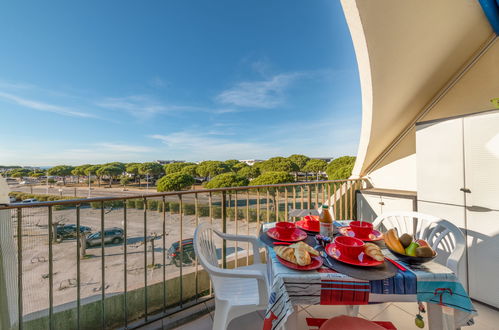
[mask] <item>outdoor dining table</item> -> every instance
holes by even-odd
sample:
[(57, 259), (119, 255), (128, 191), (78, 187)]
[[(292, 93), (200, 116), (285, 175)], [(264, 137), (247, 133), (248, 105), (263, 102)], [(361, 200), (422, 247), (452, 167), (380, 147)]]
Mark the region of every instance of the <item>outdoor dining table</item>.
[[(400, 261), (386, 249), (381, 249), (386, 256), (390, 257), (405, 267), (406, 271), (397, 270), (396, 275), (390, 278), (379, 280), (361, 280), (323, 266), (317, 270), (305, 271), (293, 270), (281, 264), (269, 242), (263, 242), (267, 249), (267, 265), (270, 290), (269, 295), (269, 301), (265, 316), (263, 330), (269, 330), (291, 328), (297, 323), (292, 316), (287, 323), (288, 318), (293, 315), (298, 305), (363, 305), (390, 302), (416, 302), (427, 302), (428, 322), (429, 329), (455, 329), (465, 325), (474, 325), (473, 316), (478, 315), (467, 293), (457, 277), (450, 269), (433, 261), (417, 266), (411, 266)], [(265, 231), (273, 225), (267, 223), (262, 230)]]

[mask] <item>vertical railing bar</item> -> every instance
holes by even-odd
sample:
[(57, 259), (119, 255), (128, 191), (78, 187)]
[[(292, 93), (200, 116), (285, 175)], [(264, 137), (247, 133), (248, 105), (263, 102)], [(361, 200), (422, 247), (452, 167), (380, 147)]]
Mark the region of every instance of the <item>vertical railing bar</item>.
[(333, 202), (335, 215), (335, 219), (340, 219), (339, 211), (337, 205), (337, 187), (336, 183), (333, 183)]
[(304, 187), (306, 186), (300, 186), (300, 194), (301, 204), (300, 209), (302, 209), (303, 211), (304, 207)]
[(182, 240), (183, 242), (183, 204), (182, 195), (180, 194), (178, 195), (179, 201), (179, 210), (180, 232), (180, 239), (179, 243), (180, 257), (180, 270), (179, 268), (180, 274), (179, 282), (180, 286), (180, 308), (183, 308), (183, 268), (184, 254)]
[(287, 221), (289, 220), (288, 217), (288, 188), (286, 187), (284, 187), (285, 191), (285, 207), (284, 212), (285, 212), (284, 216), (285, 220), (283, 221)]
[[(210, 190), (209, 195), (209, 212), (210, 224), (211, 226), (213, 225), (213, 221), (212, 204), (212, 193)], [(213, 293), (212, 283), (210, 280), (209, 289), (209, 291), (210, 297)], [(210, 231), (210, 236), (212, 235), (212, 231)], [(211, 239), (213, 238), (211, 237), (210, 237)]]
[[(198, 267), (198, 259), (196, 254), (195, 258), (194, 263), (195, 261), (195, 300), (197, 303), (198, 299), (199, 291), (198, 280), (199, 280), (198, 276), (199, 272)], [(194, 194), (195, 200), (195, 222), (196, 228), (198, 227), (199, 223), (198, 202), (198, 193), (196, 193)]]
[(308, 193), (308, 205), (307, 205), (309, 210), (313, 209), (312, 208), (312, 193), (311, 189), (312, 185), (310, 183), (307, 187)]
[[(296, 186), (294, 186), (292, 187), (293, 199), (293, 206), (292, 208), (293, 210), (296, 209)], [(293, 218), (293, 222), (297, 221), (296, 220), (296, 218)]]
[(267, 187), (266, 192), (266, 207), (267, 215), (266, 219), (267, 221), (265, 222), (269, 223), (270, 221), (270, 213), (269, 196), (269, 190)]
[(80, 269), (81, 249), (81, 243), (80, 220), (80, 203), (76, 207), (76, 240), (77, 238), (76, 246), (77, 250), (76, 271), (76, 277), (77, 285), (76, 289), (77, 293), (77, 302), (76, 300), (77, 306), (77, 314), (76, 325), (77, 329), (80, 329), (80, 323), (81, 291), (81, 278), (80, 274), (81, 270)]
[(315, 207), (316, 209), (320, 207), (319, 202), (319, 185), (317, 182), (315, 185)]
[(23, 282), (22, 251), (22, 208), (17, 208), (17, 237), (18, 259), (18, 289), (18, 326), (19, 330), (23, 330)]
[[(329, 206), (333, 205), (333, 211), (334, 209), (334, 204), (331, 203), (331, 184), (326, 184), (327, 186), (327, 203)], [(333, 216), (334, 218), (334, 213)]]
[[(221, 208), (222, 224), (222, 232), (226, 234), (227, 224), (227, 210), (226, 205), (227, 201), (226, 190), (222, 191), (222, 201), (221, 205), (222, 209)], [(226, 248), (227, 250), (227, 245), (226, 240), (223, 240), (222, 255), (222, 265), (225, 270), (227, 267), (227, 253)]]
[(342, 220), (344, 219), (343, 214), (343, 185), (341, 182), (339, 185), (339, 199), (340, 215), (340, 219)]
[(104, 304), (105, 296), (105, 256), (104, 243), (105, 245), (104, 238), (105, 233), (104, 230), (104, 201), (101, 201), (101, 237), (101, 292), (101, 328), (105, 330), (105, 302)]
[(348, 217), (348, 181), (345, 181), (344, 184), (345, 191), (344, 192), (345, 197), (344, 200), (344, 219), (347, 219)]
[[(237, 236), (239, 231), (238, 212), (238, 194), (237, 190), (235, 191), (234, 192), (234, 200), (235, 198), (234, 205), (234, 213), (235, 229), (235, 233)], [(238, 243), (239, 242), (235, 241), (235, 268), (239, 267), (238, 266)]]
[(353, 219), (353, 192), (354, 190), (353, 181), (349, 181), (350, 185), (350, 206), (349, 204), (350, 210), (350, 214), (349, 218), (352, 219)]
[(166, 278), (166, 205), (165, 196), (162, 196), (162, 243), (163, 249), (162, 254), (163, 262), (163, 275), (162, 273), (163, 279), (162, 287), (163, 289), (163, 312), (166, 313), (167, 305), (167, 299)]
[[(249, 237), (250, 233), (250, 211), (249, 206), (250, 196), (250, 192), (248, 188), (246, 198), (246, 212), (247, 230), (247, 234)], [(249, 265), (249, 256), (250, 244), (248, 241), (247, 246), (247, 256), (246, 265)]]
[(48, 215), (49, 237), (49, 329), (53, 329), (53, 246), (54, 234), (53, 221), (53, 213), (52, 206), (48, 206)]
[(124, 236), (124, 263), (123, 267), (124, 273), (124, 321), (125, 329), (129, 328), (128, 327), (128, 319), (127, 292), (128, 294), (127, 285), (128, 287), (127, 280), (128, 282), (127, 273), (127, 255), (128, 251), (127, 246), (127, 237), (128, 239), (127, 232), (127, 200), (123, 200), (123, 214)]
[(145, 318), (144, 316), (146, 323), (148, 320), (148, 292), (147, 287), (148, 289), (147, 278), (148, 267), (147, 262), (147, 246), (148, 242), (147, 231), (147, 211), (148, 207), (147, 203), (147, 199), (145, 196), (143, 199), (144, 209), (143, 213), (144, 243), (144, 308)]
[(278, 222), (279, 222), (279, 187), (276, 187), (275, 189), (276, 193), (275, 206), (274, 204), (275, 210), (275, 221)]
[[(261, 229), (260, 228), (260, 192), (257, 188), (257, 209), (256, 213), (257, 221), (257, 230)], [(257, 234), (259, 234), (258, 232)]]

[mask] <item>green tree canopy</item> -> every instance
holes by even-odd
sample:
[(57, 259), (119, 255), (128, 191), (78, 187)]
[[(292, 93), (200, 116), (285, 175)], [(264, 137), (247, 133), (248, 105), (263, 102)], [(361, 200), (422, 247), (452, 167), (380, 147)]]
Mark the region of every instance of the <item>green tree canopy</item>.
[(258, 167), (262, 172), (262, 173), (271, 171), (274, 172), (285, 172), (289, 173), (293, 172), (297, 172), (299, 169), (298, 165), (287, 158), (281, 157), (273, 157), (261, 163)]
[(194, 165), (188, 165), (182, 168), (181, 173), (187, 174), (193, 176), (191, 177), (195, 177), (199, 174), (197, 174), (197, 169), (198, 165), (196, 164), (192, 164)]
[(292, 175), (287, 172), (281, 171), (270, 171), (262, 174), (258, 177), (250, 182), (251, 186), (258, 185), (269, 185), (274, 184), (289, 183), (294, 181), (294, 179)]
[(248, 186), (249, 180), (243, 176), (232, 172), (224, 173), (216, 176), (211, 180), (205, 184), (205, 187), (209, 189), (216, 188), (236, 187), (243, 186)]
[(180, 163), (182, 162), (174, 162), (176, 163), (172, 163), (164, 165), (164, 170), (165, 174), (169, 174), (181, 172), (183, 168), (188, 167), (186, 166), (196, 165), (196, 164), (188, 162)]
[(240, 163), (239, 160), (233, 159), (229, 160), (227, 160), (223, 162), (227, 167), (229, 171), (237, 172), (237, 169), (234, 169), (234, 165), (235, 166)]
[(103, 166), (97, 170), (96, 174), (100, 176), (107, 176), (109, 179), (109, 187), (111, 187), (113, 179), (116, 177), (120, 176), (123, 172), (123, 171), (122, 167), (115, 165), (105, 165)]
[(157, 182), (157, 192), (172, 191), (179, 191), (194, 184), (194, 178), (188, 174), (180, 173), (174, 173), (161, 177)]
[(121, 172), (125, 172), (126, 170), (126, 164), (121, 162), (110, 162), (112, 163), (107, 163), (103, 165), (105, 166), (109, 165), (110, 166), (114, 166), (118, 167), (123, 171)]
[(154, 177), (163, 174), (164, 169), (162, 165), (158, 163), (154, 162), (144, 162), (146, 163), (142, 163), (139, 167), (139, 173), (143, 175), (146, 175)]
[(72, 175), (79, 176), (84, 176), (85, 174), (85, 169), (93, 165), (87, 164), (83, 164), (85, 165), (80, 165), (75, 167), (71, 172)]
[(88, 176), (93, 175), (97, 175), (97, 171), (101, 168), (101, 165), (92, 165), (84, 169), (84, 174)]
[(227, 165), (220, 161), (203, 161), (198, 165), (197, 169), (197, 173), (201, 176), (210, 178), (215, 176), (229, 171)]
[(29, 177), (38, 178), (45, 175), (45, 173), (43, 172), (31, 172), (29, 175), (31, 176)]
[(233, 171), (237, 172), (243, 168), (248, 167), (249, 167), (249, 165), (243, 162), (238, 162), (240, 163), (235, 164), (232, 168)]
[(304, 167), (310, 159), (310, 158), (304, 155), (298, 154), (294, 154), (290, 156), (289, 155), (288, 159), (293, 162), (298, 166), (299, 170), (303, 170)]
[(356, 157), (350, 156), (345, 156), (334, 159), (330, 162), (326, 168), (326, 172), (330, 180), (337, 180), (348, 179), (351, 175), (352, 170), (356, 159)]
[(50, 168), (47, 172), (48, 175), (57, 176), (59, 176), (63, 178), (63, 183), (65, 186), (66, 181), (65, 181), (67, 176), (70, 176), (72, 171), (74, 168), (73, 166), (65, 165), (61, 165), (57, 166)]
[(327, 165), (326, 161), (319, 159), (310, 159), (302, 169), (304, 172), (317, 174), (316, 175), (316, 177), (318, 181), (318, 176), (320, 172), (324, 172), (326, 169)]
[(125, 167), (125, 171), (129, 174), (133, 175), (134, 177), (140, 174), (140, 163), (127, 163)]
[(246, 167), (242, 167), (237, 173), (238, 174), (249, 179), (253, 179), (259, 176), (261, 173), (258, 167), (252, 166), (244, 166)]

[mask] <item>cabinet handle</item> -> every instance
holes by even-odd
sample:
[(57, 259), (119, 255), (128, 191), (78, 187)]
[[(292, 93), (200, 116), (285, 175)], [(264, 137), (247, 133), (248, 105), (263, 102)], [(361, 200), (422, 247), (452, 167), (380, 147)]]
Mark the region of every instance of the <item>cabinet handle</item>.
[(460, 188), (460, 192), (461, 191), (465, 193), (471, 193), (471, 190), (467, 188)]
[(385, 203), (383, 202), (379, 202), (379, 205), (385, 205)]

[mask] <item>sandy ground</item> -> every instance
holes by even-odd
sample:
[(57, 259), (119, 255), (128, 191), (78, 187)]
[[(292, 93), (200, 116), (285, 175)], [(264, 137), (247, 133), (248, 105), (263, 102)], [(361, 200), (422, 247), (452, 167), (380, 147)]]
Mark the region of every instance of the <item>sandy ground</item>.
[[(23, 232), (22, 247), (24, 315), (48, 308), (49, 304), (49, 269), (48, 216), (46, 208), (24, 209), (22, 222)], [(172, 264), (169, 258), (163, 265), (163, 241), (161, 236), (156, 239), (154, 252), (150, 243), (144, 244), (144, 210), (129, 209), (127, 213), (127, 289), (130, 290), (144, 286), (144, 253), (147, 257), (147, 265), (152, 265), (152, 256), (154, 255), (156, 267), (147, 267), (147, 284), (162, 282), (164, 268), (167, 278), (179, 276), (179, 268)], [(76, 240), (70, 239), (53, 245), (53, 288), (54, 306), (70, 302), (76, 300), (77, 256)], [(124, 244), (109, 244), (104, 247), (105, 277), (104, 285), (106, 294), (124, 292)], [(101, 246), (86, 249), (89, 258), (80, 260), (81, 274), (81, 298), (101, 295), (102, 285), (101, 265), (102, 259)], [(166, 214), (165, 246), (166, 250), (176, 241), (180, 239), (180, 220), (179, 215)], [(101, 224), (100, 210), (88, 208), (81, 208), (81, 225), (88, 226), (94, 231), (99, 231)], [(163, 215), (155, 211), (147, 211), (147, 235), (162, 234)], [(114, 227), (123, 228), (123, 209), (117, 209), (105, 214), (105, 228)], [(52, 219), (69, 224), (76, 224), (76, 209), (54, 211)], [(182, 238), (192, 238), (196, 225), (195, 216), (184, 216), (182, 223)], [(237, 228), (239, 234), (256, 234), (257, 224), (240, 219)], [(227, 232), (236, 234), (235, 221), (228, 221)], [(192, 263), (183, 267), (183, 273), (197, 270)], [(221, 220), (217, 219), (213, 221), (216, 227), (221, 228)], [(234, 244), (228, 244), (230, 248), (228, 253), (234, 252)], [(200, 222), (209, 222), (210, 218), (199, 218)], [(238, 251), (239, 256), (245, 256), (247, 251)], [(246, 249), (246, 244), (240, 244), (239, 249)], [(222, 246), (218, 241), (218, 247)]]

